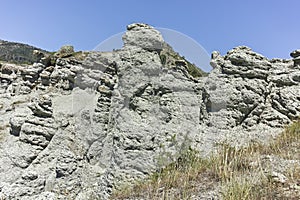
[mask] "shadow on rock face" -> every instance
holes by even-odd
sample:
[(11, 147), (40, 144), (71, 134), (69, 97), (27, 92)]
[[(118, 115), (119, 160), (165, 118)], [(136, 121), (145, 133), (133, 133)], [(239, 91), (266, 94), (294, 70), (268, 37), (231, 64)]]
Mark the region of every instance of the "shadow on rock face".
[(1, 141), (0, 160), (0, 183), (1, 187), (0, 198), (64, 198), (76, 199), (95, 198), (108, 199), (113, 189), (147, 177), (151, 173), (180, 158), (181, 153), (190, 148), (196, 149), (203, 155), (207, 155), (213, 151), (216, 143), (226, 141), (231, 144), (244, 145), (251, 141), (266, 141), (299, 115), (300, 97), (298, 58), (298, 51), (292, 52), (293, 60), (270, 60), (254, 52), (249, 47), (236, 47), (223, 56), (214, 51), (211, 62), (214, 69), (205, 77), (201, 76), (195, 77), (190, 74), (188, 63), (174, 54), (172, 58), (162, 59), (161, 52), (167, 54), (171, 51), (163, 51), (164, 42), (160, 33), (150, 26), (143, 24), (131, 24), (124, 36), (124, 48), (111, 52), (88, 52), (82, 61), (73, 56), (58, 58), (53, 66), (46, 66), (42, 63), (27, 66), (11, 65), (2, 65), (0, 72), (0, 84), (1, 118), (0, 123), (9, 124), (10, 128), (5, 129), (5, 142)]

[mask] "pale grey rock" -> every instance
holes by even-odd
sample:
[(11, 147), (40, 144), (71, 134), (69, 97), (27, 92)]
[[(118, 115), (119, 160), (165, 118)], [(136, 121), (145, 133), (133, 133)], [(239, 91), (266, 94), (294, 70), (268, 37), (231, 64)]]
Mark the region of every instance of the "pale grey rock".
[(213, 51), (211, 54), (211, 59), (215, 59), (219, 57), (220, 56), (220, 52), (216, 51)]
[(22, 179), (30, 181), (34, 180), (38, 178), (38, 174), (37, 173), (33, 171), (28, 171), (30, 172), (25, 173), (22, 175)]
[(18, 67), (14, 64), (3, 63), (2, 65), (1, 63), (1, 73), (4, 74), (9, 74), (9, 75), (13, 73), (17, 73), (18, 69)]
[(290, 55), (293, 59), (294, 63), (294, 67), (296, 67), (300, 65), (300, 50), (298, 50), (300, 49), (296, 50), (290, 53)]
[(295, 68), (296, 67), (300, 65), (300, 56), (297, 57), (293, 59), (294, 63)]
[(271, 175), (271, 177), (273, 180), (275, 182), (283, 184), (286, 183), (287, 179), (288, 180), (286, 176), (280, 173), (273, 171)]
[(10, 133), (13, 135), (18, 136), (20, 135), (21, 127), (24, 123), (25, 122), (25, 118), (23, 117), (16, 117), (18, 116), (15, 117), (10, 119)]
[[(128, 31), (124, 35), (124, 48), (111, 52), (89, 52), (85, 60), (77, 60), (70, 55), (57, 58), (54, 67), (39, 63), (29, 66), (1, 65), (0, 76), (0, 127), (4, 127), (0, 132), (0, 198), (15, 199), (108, 199), (113, 190), (122, 186), (147, 177), (151, 173), (174, 161), (189, 147), (195, 148), (204, 156), (209, 155), (218, 143), (226, 142), (235, 145), (244, 145), (252, 141), (266, 142), (281, 131), (285, 125), (291, 123), (300, 113), (300, 89), (299, 85), (300, 75), (292, 60), (275, 59), (270, 60), (246, 47), (236, 47), (223, 56), (213, 51), (211, 63), (213, 70), (208, 76), (196, 79), (191, 77), (178, 60), (178, 66), (167, 66), (163, 65), (158, 53), (164, 42), (159, 32), (146, 24), (132, 24), (127, 27)], [(218, 196), (217, 191), (213, 191), (202, 197)]]
[(44, 72), (40, 73), (40, 76), (42, 84), (46, 86), (49, 86), (50, 82), (50, 75), (51, 73), (47, 71), (42, 71)]
[(164, 41), (160, 32), (156, 30), (152, 27), (146, 24), (142, 24), (138, 23), (136, 24), (132, 24), (127, 26), (127, 30), (128, 30), (123, 37), (124, 45), (126, 47), (134, 46), (143, 48), (144, 49), (152, 51), (159, 51), (162, 49)]
[[(249, 47), (237, 47), (230, 51), (224, 56), (220, 56), (214, 51), (211, 63), (214, 68), (205, 81), (202, 91), (202, 98), (205, 104), (201, 112), (202, 116), (200, 135), (198, 133), (200, 149), (204, 146), (213, 143), (210, 141), (223, 141), (239, 145), (244, 144), (252, 140), (257, 140), (263, 142), (267, 141), (267, 138), (279, 133), (286, 124), (288, 124), (299, 116), (299, 103), (298, 90), (299, 86), (298, 77), (298, 70), (293, 68), (290, 60), (270, 60), (254, 52)], [(213, 147), (213, 145), (208, 145), (208, 149)]]
[(300, 56), (300, 50), (294, 50), (294, 51), (290, 53), (290, 55), (292, 58), (296, 58)]
[(48, 97), (50, 96), (44, 96), (37, 99), (32, 101), (35, 101), (28, 105), (28, 106), (35, 116), (41, 117), (45, 118), (53, 116), (52, 115), (53, 111), (51, 107), (52, 107), (52, 103), (50, 98)]
[(74, 47), (71, 45), (65, 45), (61, 47), (55, 54), (55, 56), (62, 57), (66, 57), (71, 56), (74, 52)]

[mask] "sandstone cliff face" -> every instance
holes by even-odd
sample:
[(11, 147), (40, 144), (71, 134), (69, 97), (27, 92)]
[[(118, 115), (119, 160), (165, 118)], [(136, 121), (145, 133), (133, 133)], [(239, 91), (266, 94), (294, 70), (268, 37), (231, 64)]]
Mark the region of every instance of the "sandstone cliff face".
[(188, 71), (187, 66), (179, 62), (162, 62), (160, 55), (164, 42), (160, 33), (148, 25), (140, 24), (128, 25), (128, 30), (124, 36), (124, 48), (111, 52), (85, 52), (85, 59), (78, 59), (74, 57), (58, 58), (54, 64), (36, 63), (32, 65), (21, 66), (13, 64), (2, 64), (0, 76), (0, 191), (0, 197), (10, 199), (107, 199), (113, 189), (138, 179), (144, 178), (152, 172), (175, 160), (182, 152), (191, 147), (200, 151), (204, 156), (214, 150), (214, 144), (224, 141), (240, 146), (254, 140), (266, 142), (299, 115), (300, 101), (300, 81), (299, 64), (296, 60), (269, 60), (245, 47), (238, 47), (221, 56), (218, 52), (213, 52), (211, 64), (214, 68), (208, 77), (194, 78)]

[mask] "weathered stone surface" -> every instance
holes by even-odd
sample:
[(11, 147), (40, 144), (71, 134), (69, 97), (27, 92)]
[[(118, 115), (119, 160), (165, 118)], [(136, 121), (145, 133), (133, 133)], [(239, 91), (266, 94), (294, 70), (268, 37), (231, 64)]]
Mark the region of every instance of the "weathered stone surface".
[(133, 46), (140, 47), (147, 50), (154, 51), (159, 51), (162, 49), (164, 41), (161, 34), (156, 30), (152, 27), (146, 24), (132, 24), (127, 26), (127, 30), (128, 30), (123, 37), (124, 45), (126, 47)]
[(300, 56), (300, 50), (296, 50), (290, 53), (290, 55), (291, 57), (296, 58)]
[(70, 45), (65, 45), (61, 47), (59, 51), (55, 53), (55, 56), (62, 57), (66, 57), (71, 56), (74, 52), (74, 47)]
[(293, 60), (268, 59), (254, 52), (249, 47), (236, 47), (223, 56), (213, 51), (211, 63), (213, 69), (207, 77), (196, 78), (191, 76), (182, 61), (178, 60), (171, 66), (161, 60), (159, 51), (164, 42), (159, 32), (144, 24), (128, 25), (128, 30), (124, 36), (124, 48), (111, 52), (89, 52), (85, 60), (76, 60), (71, 54), (66, 57), (57, 58), (53, 66), (40, 63), (26, 66), (7, 64), (1, 65), (0, 82), (0, 130), (0, 198), (13, 199), (107, 199), (113, 189), (145, 177), (152, 172), (177, 159), (180, 154), (190, 147), (197, 149), (205, 156), (214, 150), (215, 144), (225, 141), (233, 144), (244, 145), (253, 140), (266, 142), (300, 114), (300, 74)]
[(44, 96), (40, 98), (29, 104), (29, 106), (28, 106), (33, 113), (35, 115), (39, 117), (45, 117), (43, 118), (51, 117), (53, 111), (51, 107), (52, 105), (51, 98), (50, 100), (49, 96)]
[(265, 133), (267, 132), (274, 134), (279, 131), (284, 125), (289, 123), (299, 116), (299, 92), (298, 69), (294, 69), (292, 61), (285, 60), (271, 61), (264, 57), (254, 52), (249, 47), (237, 47), (224, 56), (220, 56), (215, 53), (211, 62), (214, 69), (209, 75), (202, 90), (204, 91), (207, 112), (202, 122), (204, 125), (201, 131), (205, 139), (203, 142), (212, 140), (215, 134), (226, 136), (226, 140), (234, 142), (238, 136), (241, 145), (248, 140), (259, 140), (264, 141), (269, 134)]

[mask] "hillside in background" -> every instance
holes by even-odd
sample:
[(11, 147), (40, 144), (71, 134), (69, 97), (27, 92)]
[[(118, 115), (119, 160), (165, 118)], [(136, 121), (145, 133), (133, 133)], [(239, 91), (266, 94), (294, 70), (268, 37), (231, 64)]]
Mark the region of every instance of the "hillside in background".
[(194, 64), (188, 61), (185, 57), (174, 51), (172, 47), (168, 44), (164, 42), (162, 48), (162, 49), (160, 52), (160, 58), (162, 62), (162, 64), (168, 66), (174, 65), (181, 66), (179, 65), (185, 66), (185, 67), (189, 74), (196, 78), (206, 76), (209, 74), (205, 72), (201, 69), (201, 66), (197, 66)]
[(0, 40), (0, 61), (11, 62), (11, 63), (22, 64), (33, 64), (33, 63), (38, 61), (39, 58), (35, 55), (33, 53), (34, 50), (37, 50), (44, 53), (47, 53), (47, 51), (41, 49), (25, 44), (13, 42), (3, 41), (5, 40)]
[[(28, 200), (45, 199), (49, 200), (64, 199), (84, 200), (89, 199), (223, 199), (299, 199), (300, 172), (299, 147), (300, 122), (296, 120), (300, 117), (300, 50), (296, 50), (291, 53), (291, 59), (269, 59), (245, 46), (240, 46), (228, 51), (225, 56), (216, 51), (212, 52), (211, 61), (212, 71), (206, 76), (195, 66), (187, 61), (166, 44), (160, 32), (148, 24), (129, 24), (123, 37), (124, 47), (110, 52), (74, 52), (73, 46), (64, 46), (58, 52), (45, 54), (27, 45), (2, 42), (3, 51), (6, 59), (20, 62), (33, 61), (32, 52), (43, 58), (32, 64), (0, 63), (0, 199), (13, 199)], [(29, 58), (21, 58), (27, 54)]]

